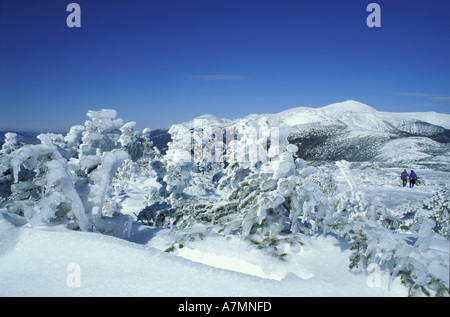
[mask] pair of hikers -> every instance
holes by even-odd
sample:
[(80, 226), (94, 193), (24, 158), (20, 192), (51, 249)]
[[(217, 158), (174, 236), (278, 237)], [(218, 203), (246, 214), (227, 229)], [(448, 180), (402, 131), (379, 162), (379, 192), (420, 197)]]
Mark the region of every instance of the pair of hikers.
[(406, 168), (401, 174), (401, 179), (403, 183), (403, 187), (405, 187), (407, 184), (408, 176), (409, 178), (410, 184), (410, 188), (413, 188), (417, 179), (417, 176), (413, 170), (412, 169), (410, 174), (407, 173)]

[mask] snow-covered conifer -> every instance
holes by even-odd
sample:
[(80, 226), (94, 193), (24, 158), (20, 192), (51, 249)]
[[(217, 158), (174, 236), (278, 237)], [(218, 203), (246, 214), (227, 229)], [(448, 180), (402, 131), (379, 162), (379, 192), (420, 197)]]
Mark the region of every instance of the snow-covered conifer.
[(21, 146), (21, 143), (18, 141), (17, 134), (12, 132), (9, 132), (5, 134), (5, 140), (0, 151), (0, 153), (7, 154), (8, 154), (17, 149)]
[(83, 125), (74, 125), (76, 126), (72, 126), (67, 134), (64, 138), (64, 140), (69, 148), (76, 150), (78, 149), (80, 142), (81, 144), (82, 135), (81, 135), (85, 128)]
[(449, 292), (446, 287), (446, 283), (436, 272), (429, 270), (429, 260), (423, 255), (428, 249), (432, 235), (432, 229), (434, 222), (421, 216), (410, 229), (418, 234), (418, 239), (414, 245), (410, 245), (406, 240), (396, 234), (392, 227), (392, 222), (388, 221), (382, 204), (375, 202), (367, 202), (362, 194), (349, 195), (349, 191), (338, 199), (332, 221), (328, 223), (331, 229), (340, 236), (355, 241), (349, 249), (354, 251), (350, 259), (349, 269), (365, 271), (369, 264), (376, 264), (380, 267), (390, 271), (389, 289), (396, 276), (401, 276), (401, 281), (409, 287), (409, 296), (419, 295), (419, 289), (423, 294), (437, 296), (448, 296)]
[(120, 128), (123, 124), (123, 119), (115, 119), (117, 115), (116, 111), (112, 109), (103, 109), (99, 111), (88, 111), (87, 115), (90, 119), (85, 122), (85, 131), (82, 132), (82, 143), (80, 146), (80, 157), (90, 155), (101, 155), (101, 153), (118, 148), (118, 143), (121, 133)]
[[(240, 126), (228, 129), (227, 132), (234, 131), (235, 136), (227, 145), (226, 160), (228, 165), (222, 172), (222, 176), (218, 183), (218, 189), (226, 193), (226, 201), (220, 203), (200, 195), (183, 200), (183, 208), (184, 216), (178, 222), (182, 227), (191, 226), (197, 223), (210, 223), (221, 227), (220, 232), (225, 235), (232, 234), (238, 234), (243, 238), (281, 258), (301, 244), (299, 232), (303, 231), (308, 232), (326, 228), (323, 221), (328, 217), (329, 211), (326, 199), (319, 187), (305, 179), (316, 169), (310, 169), (304, 161), (299, 160), (295, 161), (293, 155), (297, 151), (297, 147), (288, 143), (287, 138), (290, 131), (289, 127), (281, 125), (276, 120), (269, 120), (264, 122), (251, 122), (249, 131)], [(264, 130), (270, 132), (259, 133)]]
[[(61, 221), (66, 220), (75, 222), (75, 226), (83, 230), (94, 230), (119, 235), (123, 232), (128, 231), (130, 223), (128, 217), (105, 218), (106, 215), (116, 215), (120, 208), (115, 201), (117, 193), (112, 186), (112, 180), (118, 168), (129, 157), (125, 151), (119, 149), (120, 145), (119, 140), (121, 136), (121, 119), (115, 119), (116, 114), (115, 110), (88, 111), (91, 120), (86, 121), (85, 126), (73, 126), (65, 138), (58, 134), (42, 134), (37, 137), (42, 144), (17, 146), (13, 135), (8, 136), (8, 140), (5, 149), (0, 156), (1, 164), (2, 188), (2, 206), (6, 207), (8, 211), (25, 217), (29, 223), (36, 224), (52, 221)], [(124, 128), (123, 143), (128, 137), (129, 125)]]
[(14, 177), (14, 182), (10, 187), (10, 195), (5, 203), (7, 209), (11, 212), (24, 216), (30, 223), (37, 224), (44, 222), (48, 222), (59, 217), (63, 217), (70, 211), (82, 230), (88, 230), (88, 221), (82, 204), (79, 196), (74, 187), (74, 183), (70, 173), (68, 172), (67, 161), (61, 154), (61, 148), (53, 143), (51, 136), (43, 134), (37, 137), (41, 140), (41, 144), (33, 145), (26, 145), (10, 153), (1, 159), (5, 162), (4, 168), (11, 170)]
[(430, 199), (426, 202), (427, 208), (425, 211), (425, 215), (430, 219), (434, 220), (435, 224), (434, 230), (444, 237), (448, 240), (450, 240), (450, 197), (446, 187), (441, 186)]
[(193, 154), (191, 151), (191, 133), (188, 129), (174, 125), (168, 130), (172, 137), (172, 141), (168, 145), (168, 149), (165, 156), (165, 174), (162, 180), (165, 182), (167, 190), (169, 194), (171, 202), (184, 192), (182, 191), (187, 187), (191, 177), (191, 172), (194, 166), (193, 158)]
[(320, 169), (315, 173), (311, 174), (307, 179), (312, 182), (319, 186), (322, 190), (323, 193), (330, 197), (334, 196), (337, 192), (337, 187), (336, 182), (332, 175), (326, 171), (322, 169)]

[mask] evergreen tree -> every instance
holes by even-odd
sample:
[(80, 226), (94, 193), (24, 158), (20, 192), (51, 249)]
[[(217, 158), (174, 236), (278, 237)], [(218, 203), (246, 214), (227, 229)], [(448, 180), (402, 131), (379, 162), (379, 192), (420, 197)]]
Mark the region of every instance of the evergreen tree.
[(21, 147), (23, 145), (18, 141), (17, 134), (15, 133), (9, 132), (5, 134), (5, 140), (0, 151), (0, 153), (7, 154), (8, 154)]
[(409, 287), (409, 296), (417, 296), (421, 293), (430, 296), (448, 296), (449, 292), (445, 282), (429, 269), (429, 259), (422, 254), (427, 252), (433, 233), (434, 222), (419, 215), (410, 230), (417, 234), (418, 238), (415, 244), (411, 245), (394, 232), (399, 229), (391, 224), (396, 222), (387, 221), (389, 214), (379, 202), (367, 202), (362, 194), (357, 192), (347, 192), (338, 197), (335, 206), (336, 211), (328, 223), (333, 232), (349, 241), (354, 241), (349, 249), (354, 251), (350, 259), (349, 268), (356, 271), (365, 271), (370, 264), (376, 264), (385, 269), (390, 271), (390, 278), (389, 289), (395, 277), (400, 276), (401, 282)]
[(450, 203), (449, 194), (445, 186), (441, 186), (435, 193), (426, 203), (426, 209), (425, 215), (436, 223), (434, 230), (442, 236), (448, 240), (450, 240)]
[[(0, 170), (2, 190), (2, 199), (0, 207), (6, 207), (9, 212), (24, 216), (29, 223), (34, 224), (44, 223), (52, 221), (67, 221), (70, 227), (84, 230), (94, 230), (121, 236), (129, 231), (131, 220), (128, 216), (120, 216), (117, 212), (121, 209), (117, 204), (111, 204), (114, 193), (111, 184), (117, 170), (128, 156), (126, 152), (120, 149), (119, 141), (121, 134), (120, 127), (122, 119), (115, 119), (116, 111), (108, 109), (99, 111), (89, 111), (88, 116), (92, 119), (85, 122), (85, 127), (79, 126), (72, 127), (66, 137), (55, 134), (42, 134), (37, 137), (42, 144), (18, 146), (13, 134), (8, 136), (8, 141), (2, 149), (0, 156), (1, 165)], [(116, 214), (115, 218), (103, 217), (107, 214)], [(109, 212), (104, 208), (113, 208)]]
[[(191, 152), (190, 134), (178, 127), (171, 127), (172, 142), (164, 159), (164, 177), (159, 178), (168, 193), (166, 202), (158, 201), (146, 208), (138, 217), (148, 223), (173, 226), (178, 229), (192, 228), (199, 224), (217, 228), (217, 234), (225, 235), (236, 234), (256, 245), (259, 249), (263, 249), (283, 259), (291, 249), (298, 250), (301, 243), (301, 232), (308, 233), (321, 229), (326, 231), (325, 220), (329, 215), (328, 199), (318, 186), (306, 179), (317, 170), (308, 166), (305, 161), (300, 160), (294, 161), (294, 154), (299, 149), (286, 141), (291, 128), (280, 124), (275, 120), (257, 123), (249, 121), (227, 130), (227, 136), (234, 135), (231, 141), (227, 142), (226, 151), (224, 157), (228, 166), (222, 170), (203, 170), (200, 174), (194, 171), (192, 158), (196, 154)], [(223, 149), (223, 145), (215, 137), (201, 143), (200, 150)], [(217, 193), (226, 199), (218, 199), (211, 195), (201, 195), (209, 191), (213, 191), (213, 178), (220, 173), (220, 178), (217, 183)]]

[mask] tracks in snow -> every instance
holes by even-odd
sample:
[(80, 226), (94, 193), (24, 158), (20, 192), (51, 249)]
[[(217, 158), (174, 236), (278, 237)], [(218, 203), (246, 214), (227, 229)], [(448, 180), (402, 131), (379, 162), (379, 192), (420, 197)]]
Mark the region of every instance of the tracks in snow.
[(350, 190), (353, 191), (355, 190), (355, 185), (354, 181), (351, 176), (349, 172), (349, 168), (351, 163), (344, 160), (340, 160), (342, 161), (337, 161), (336, 164), (339, 168), (345, 180), (346, 180), (350, 187)]

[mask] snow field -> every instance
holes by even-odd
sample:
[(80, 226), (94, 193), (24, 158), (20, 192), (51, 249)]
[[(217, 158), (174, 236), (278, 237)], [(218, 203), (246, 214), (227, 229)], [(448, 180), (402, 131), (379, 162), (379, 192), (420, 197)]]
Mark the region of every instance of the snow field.
[[(182, 259), (158, 250), (108, 236), (78, 232), (46, 230), (30, 228), (12, 229), (21, 231), (17, 243), (2, 259), (0, 266), (0, 296), (201, 296), (235, 294), (250, 295), (237, 282), (237, 273), (223, 271)], [(66, 271), (69, 264), (77, 264), (80, 269), (80, 287), (71, 287), (66, 283), (72, 272)], [(246, 283), (252, 282), (252, 277), (247, 277)]]
[[(230, 266), (227, 268), (218, 268), (185, 259), (150, 247), (99, 234), (71, 231), (60, 226), (35, 228), (27, 227), (16, 228), (4, 220), (0, 220), (3, 235), (1, 248), (0, 275), (0, 296), (404, 296), (408, 293), (403, 286), (396, 287), (389, 293), (384, 285), (378, 288), (368, 288), (365, 276), (350, 273), (347, 268), (348, 258), (346, 252), (342, 253), (333, 237), (311, 239), (311, 250), (300, 252), (299, 257), (287, 266), (259, 255), (249, 257), (254, 264), (242, 267), (251, 270), (246, 274), (235, 272), (231, 264), (238, 265), (237, 269), (242, 269), (241, 265), (249, 256), (248, 249), (236, 250), (234, 242), (222, 253), (240, 255), (244, 260), (234, 258), (220, 266)], [(225, 247), (225, 243), (212, 240), (197, 244), (196, 252), (188, 251), (184, 255), (189, 255), (198, 261), (203, 260), (207, 263), (215, 259), (222, 259), (219, 254), (205, 252), (214, 248)], [(263, 271), (269, 272), (275, 267), (275, 273), (272, 277), (285, 275), (280, 281), (272, 279), (270, 273), (267, 278), (253, 276)], [(71, 279), (76, 272), (70, 267), (74, 264), (79, 270), (79, 286), (71, 287)]]

